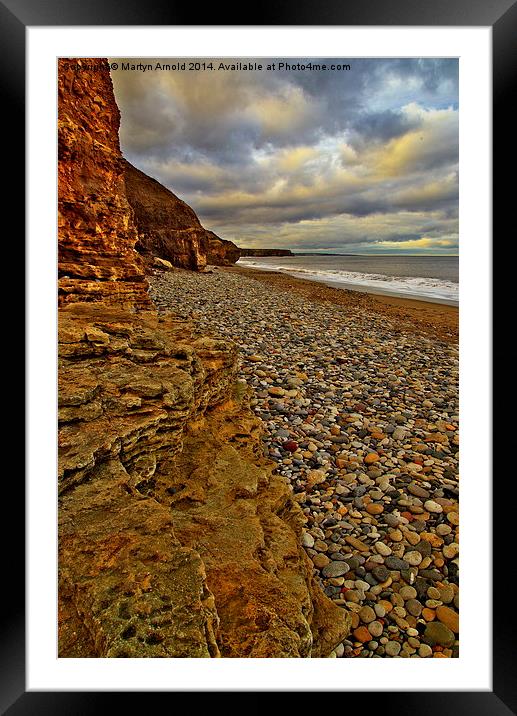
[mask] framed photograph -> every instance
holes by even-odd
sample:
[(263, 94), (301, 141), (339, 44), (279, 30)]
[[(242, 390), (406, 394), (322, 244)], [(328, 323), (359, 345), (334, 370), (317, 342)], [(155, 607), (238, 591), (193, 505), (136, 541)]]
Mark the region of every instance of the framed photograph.
[(91, 713), (110, 692), (209, 692), (342, 691), (400, 711), (400, 692), (408, 713), (516, 713), (512, 642), (508, 637), (508, 589), (497, 576), (508, 572), (492, 543), (491, 366), (492, 215), (502, 222), (510, 204), (508, 182), (492, 180), (514, 142), (508, 98), (515, 69), (516, 4), (506, 0), (480, 6), (463, 3), (369, 2), (358, 7), (291, 5), (261, 8), (260, 25), (241, 24), (239, 14), (208, 10), (200, 26), (193, 10), (159, 4), (5, 2), (0, 3), (3, 61), (0, 65), (9, 118), (13, 202), (23, 184), (20, 146), (27, 145), (28, 426), (25, 560), (20, 537), (10, 550), (5, 582), (20, 592), (4, 622), (2, 645), (2, 713)]

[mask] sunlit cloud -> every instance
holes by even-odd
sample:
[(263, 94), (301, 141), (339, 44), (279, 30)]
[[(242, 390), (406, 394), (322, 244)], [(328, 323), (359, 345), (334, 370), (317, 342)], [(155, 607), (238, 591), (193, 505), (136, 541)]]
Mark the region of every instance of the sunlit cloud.
[(112, 72), (114, 87), (121, 114), (121, 145), (127, 159), (171, 189), (194, 208), (205, 226), (242, 246), (290, 247), (296, 250), (399, 251), (458, 252), (458, 65), (456, 60), (349, 60), (353, 70), (345, 73), (271, 72)]
[(452, 249), (457, 250), (458, 246), (458, 239), (440, 239), (427, 237), (423, 237), (419, 239), (398, 242), (390, 241), (385, 241), (377, 242), (377, 246), (380, 248), (391, 248), (399, 250), (441, 249), (450, 250)]

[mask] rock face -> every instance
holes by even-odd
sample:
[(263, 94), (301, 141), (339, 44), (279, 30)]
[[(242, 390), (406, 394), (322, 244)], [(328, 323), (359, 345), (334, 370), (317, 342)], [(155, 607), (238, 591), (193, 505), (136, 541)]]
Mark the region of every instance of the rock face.
[[(237, 346), (229, 341), (198, 334), (192, 324), (155, 311), (143, 290), (146, 283), (123, 271), (119, 256), (108, 254), (104, 237), (118, 221), (117, 242), (129, 266), (142, 267), (133, 246), (136, 235), (120, 172), (120, 157), (117, 152), (118, 115), (107, 113), (102, 142), (106, 147), (87, 155), (88, 162), (72, 151), (60, 155), (60, 192), (76, 199), (62, 204), (67, 231), (60, 233), (74, 283), (67, 283), (59, 313), (59, 656), (64, 657), (289, 657), (326, 656), (349, 632), (349, 614), (332, 603), (315, 583), (310, 562), (301, 545), (302, 513), (282, 477), (272, 474), (272, 464), (263, 457), (260, 440), (261, 424), (248, 408), (248, 388), (237, 380)], [(79, 74), (80, 83), (60, 64), (60, 101), (67, 111), (68, 145), (91, 151), (80, 120), (85, 114), (83, 102), (95, 113), (90, 97), (113, 98), (108, 72)], [(76, 242), (70, 214), (81, 202), (78, 186), (101, 186), (109, 174), (113, 179), (109, 196), (116, 216), (84, 208)], [(99, 253), (83, 238), (92, 230), (99, 235)], [(100, 266), (107, 280), (92, 281), (92, 272)], [(84, 166), (84, 174), (79, 176), (71, 169)]]
[(207, 245), (207, 263), (213, 265), (218, 265), (225, 266), (232, 265), (237, 262), (241, 255), (240, 249), (230, 241), (219, 238), (216, 234), (210, 231), (206, 231)]
[[(191, 333), (188, 323), (145, 311), (134, 314), (116, 308), (86, 304), (62, 309), (60, 319), (60, 432), (59, 436), (61, 656), (157, 656), (300, 657), (327, 655), (347, 630), (347, 616), (326, 598), (312, 580), (312, 569), (299, 541), (304, 518), (282, 478), (271, 473), (271, 466), (259, 453), (260, 422), (250, 413), (242, 386), (236, 382), (236, 345)], [(77, 637), (85, 628), (91, 639)]]
[[(118, 134), (120, 115), (115, 100), (107, 61), (95, 59), (87, 60), (63, 60), (59, 61), (58, 86), (58, 253), (59, 299), (61, 304), (76, 300), (87, 301), (109, 300), (140, 306), (149, 305), (143, 260), (134, 250), (137, 234), (131, 219), (131, 212), (124, 190), (124, 181)], [(64, 69), (66, 65), (79, 64), (81, 69)]]
[(280, 256), (278, 257), (287, 256), (292, 256), (293, 254), (291, 250), (287, 249), (261, 249), (239, 248), (240, 256), (245, 257), (249, 256), (251, 257)]
[(123, 161), (127, 197), (134, 211), (134, 218), (138, 231), (138, 241), (135, 248), (144, 256), (149, 259), (156, 256), (169, 261), (175, 266), (194, 270), (203, 270), (206, 264), (229, 265), (238, 260), (240, 254), (238, 249), (232, 242), (221, 239), (212, 232), (204, 229), (193, 209), (160, 183), (135, 167), (126, 160)]
[(159, 182), (131, 165), (127, 160), (123, 160), (127, 196), (134, 212), (134, 218), (138, 233), (138, 240), (136, 248), (143, 256), (150, 258), (156, 256), (169, 261), (175, 266), (195, 270), (202, 270), (206, 265), (206, 243), (205, 232), (193, 210)]

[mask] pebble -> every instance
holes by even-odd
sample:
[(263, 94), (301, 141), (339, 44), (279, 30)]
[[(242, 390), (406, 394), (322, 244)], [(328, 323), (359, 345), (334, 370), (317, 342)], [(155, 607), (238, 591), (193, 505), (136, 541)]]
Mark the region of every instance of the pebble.
[(442, 604), (440, 600), (429, 599), (427, 600), (426, 601), (426, 607), (430, 609), (435, 609)]
[(421, 553), (417, 551), (410, 551), (404, 553), (404, 559), (409, 565), (413, 566), (417, 566), (421, 563), (423, 558)]
[(406, 601), (406, 600), (415, 599), (417, 596), (417, 592), (415, 588), (411, 586), (407, 585), (404, 585), (399, 591), (400, 596)]
[(376, 503), (370, 503), (366, 506), (366, 510), (369, 514), (374, 515), (379, 515), (384, 511), (384, 507), (380, 504)]
[(364, 606), (359, 612), (359, 617), (363, 623), (368, 624), (376, 619), (376, 615), (374, 609), (369, 606)]
[(454, 599), (455, 594), (452, 585), (447, 584), (439, 588), (439, 594), (438, 598), (445, 604), (450, 604)]
[(444, 523), (437, 525), (436, 529), (436, 533), (440, 536), (445, 536), (451, 533), (452, 532), (452, 528), (448, 525)]
[(353, 621), (353, 634), (333, 651), (333, 657), (431, 657), (435, 646), (442, 648), (437, 658), (458, 657), (454, 631), (458, 626), (458, 459), (457, 348), (433, 338), (401, 330), (395, 319), (352, 304), (345, 307), (313, 301), (223, 268), (206, 275), (183, 271), (157, 273), (149, 278), (151, 294), (160, 311), (167, 310), (194, 322), (194, 330), (233, 340), (239, 345), (241, 360), (237, 381), (249, 392), (251, 408), (262, 422), (264, 454), (276, 464), (276, 471), (290, 486), (306, 521), (301, 540), (313, 563), (315, 576), (329, 596), (349, 611)]
[(330, 560), (326, 555), (322, 554), (317, 554), (312, 557), (313, 564), (319, 569), (321, 569), (327, 566), (330, 562)]
[(403, 533), (398, 529), (396, 529), (389, 532), (389, 536), (391, 540), (395, 542), (399, 542), (403, 540)]
[(372, 635), (372, 636), (376, 637), (380, 637), (382, 635), (384, 628), (383, 624), (379, 621), (376, 620), (371, 622), (368, 625), (368, 629)]
[(424, 509), (432, 513), (442, 513), (443, 509), (441, 505), (436, 502), (432, 500), (427, 500), (424, 504)]
[(409, 493), (415, 496), (422, 498), (428, 498), (430, 493), (419, 485), (412, 483), (410, 483), (407, 488)]
[(390, 556), (385, 559), (385, 565), (388, 569), (396, 571), (399, 570), (407, 570), (409, 567), (409, 563), (404, 560), (394, 556)]
[(371, 641), (372, 636), (368, 629), (364, 626), (360, 626), (353, 631), (353, 635), (357, 641), (364, 643), (365, 642)]
[(444, 556), (448, 559), (452, 559), (456, 557), (459, 553), (459, 545), (456, 543), (451, 543), (451, 544), (444, 546), (442, 551)]
[(337, 561), (335, 562), (331, 562), (322, 568), (322, 573), (325, 578), (338, 577), (349, 572), (349, 566), (346, 562)]
[(395, 657), (399, 655), (401, 648), (400, 642), (394, 641), (388, 641), (385, 646), (385, 651), (387, 655), (391, 657)]
[(309, 470), (307, 477), (307, 483), (309, 488), (326, 481), (326, 475), (324, 471), (320, 470)]
[(377, 542), (375, 545), (375, 549), (378, 554), (382, 556), (387, 556), (391, 555), (392, 551), (390, 547), (384, 543), (382, 542)]
[(441, 605), (436, 608), (436, 615), (438, 620), (456, 634), (459, 633), (459, 617), (458, 613), (449, 607)]
[(356, 588), (363, 591), (367, 591), (369, 590), (371, 585), (365, 581), (361, 580), (356, 580), (355, 584)]
[(386, 608), (380, 603), (378, 603), (374, 605), (374, 610), (376, 614), (376, 616), (381, 618), (385, 616), (386, 614)]
[(422, 613), (423, 607), (419, 601), (415, 599), (410, 599), (405, 603), (405, 607), (409, 614), (415, 617), (419, 617)]
[(285, 395), (285, 391), (281, 388), (275, 386), (268, 389), (268, 393), (272, 396), (280, 397)]
[(431, 543), (425, 540), (420, 540), (415, 546), (416, 551), (420, 552), (423, 557), (430, 557), (432, 553), (432, 548)]
[(314, 537), (310, 534), (306, 532), (305, 531), (302, 535), (302, 544), (306, 547), (311, 549), (314, 545), (314, 541), (315, 543)]
[(423, 640), (428, 644), (432, 646), (436, 645), (445, 646), (453, 646), (455, 639), (454, 633), (444, 624), (438, 621), (428, 622), (423, 635)]
[(392, 527), (396, 527), (401, 524), (402, 520), (399, 516), (392, 514), (384, 514), (383, 518), (387, 525)]

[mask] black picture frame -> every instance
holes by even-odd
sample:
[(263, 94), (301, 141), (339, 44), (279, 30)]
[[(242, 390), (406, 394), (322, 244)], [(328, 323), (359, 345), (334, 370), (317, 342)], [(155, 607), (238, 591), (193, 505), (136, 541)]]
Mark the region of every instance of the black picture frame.
[[(245, 25), (436, 26), (491, 26), (493, 34), (493, 235), (512, 225), (509, 214), (514, 204), (514, 181), (508, 180), (504, 170), (515, 151), (514, 115), (510, 112), (512, 83), (517, 74), (517, 2), (510, 0), (365, 0), (353, 3), (348, 0), (324, 0), (318, 4), (303, 0), (264, 1), (258, 6), (230, 2), (200, 6), (168, 0), (66, 0), (0, 0), (0, 80), (4, 102), (4, 137), (12, 154), (9, 164), (9, 208), (20, 202), (24, 180), (25, 29), (29, 26), (129, 26)], [(8, 580), (9, 608), (1, 611), (0, 652), (0, 712), (15, 716), (27, 714), (88, 714), (99, 710), (101, 703), (120, 709), (121, 693), (25, 691), (24, 530), (24, 491), (19, 468), (14, 479), (10, 479), (10, 508), (18, 508), (16, 540), (10, 540), (4, 576)], [(509, 634), (503, 601), (505, 588), (493, 589), (493, 692), (442, 692), (430, 690), (426, 692), (368, 692), (367, 712), (375, 710), (419, 715), (464, 713), (474, 716), (488, 714), (495, 716), (517, 713), (515, 643)], [(493, 574), (506, 573), (498, 547), (502, 548), (503, 540), (500, 534), (494, 534)], [(365, 696), (354, 692), (343, 694), (342, 708), (351, 709), (350, 701)], [(260, 693), (245, 708), (259, 710), (266, 694)], [(17, 213), (17, 240), (21, 241), (21, 227), (24, 210), (21, 206)], [(142, 695), (131, 693), (130, 697), (137, 708)], [(169, 697), (169, 708), (174, 708), (174, 694), (161, 694)]]

